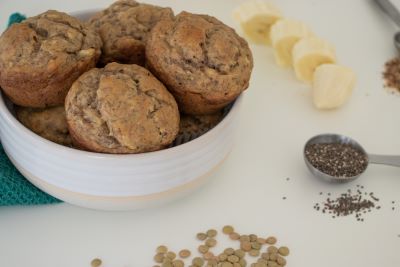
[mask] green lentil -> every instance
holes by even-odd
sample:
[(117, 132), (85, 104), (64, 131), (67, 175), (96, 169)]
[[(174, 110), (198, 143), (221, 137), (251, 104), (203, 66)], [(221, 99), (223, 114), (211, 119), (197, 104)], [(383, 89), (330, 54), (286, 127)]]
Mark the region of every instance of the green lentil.
[(165, 256), (167, 258), (171, 260), (174, 260), (176, 258), (176, 254), (174, 252), (170, 251), (166, 253)]
[(101, 266), (102, 263), (101, 259), (97, 258), (93, 259), (91, 262), (91, 266), (93, 267), (97, 267)]
[(182, 258), (188, 258), (191, 254), (190, 250), (186, 249), (184, 249), (179, 252), (179, 256)]
[(208, 237), (212, 237), (211, 238), (216, 236), (217, 235), (217, 231), (214, 229), (209, 229), (206, 233)]
[(278, 253), (283, 256), (288, 256), (289, 254), (289, 249), (287, 247), (283, 246), (278, 249)]
[(156, 249), (156, 253), (167, 253), (168, 249), (166, 246), (162, 245), (158, 246)]
[(166, 254), (162, 253), (157, 253), (154, 257), (154, 261), (158, 263), (162, 263), (164, 260), (165, 256), (164, 255)]
[(203, 233), (198, 233), (196, 236), (198, 240), (202, 241), (206, 239), (207, 238), (207, 234)]
[(207, 251), (208, 253), (209, 247), (205, 245), (201, 245), (198, 247), (198, 251), (202, 254), (205, 254)]
[(249, 251), (249, 255), (254, 257), (258, 257), (260, 253), (260, 251), (258, 250), (252, 249)]
[(193, 257), (192, 263), (194, 266), (198, 266), (199, 267), (204, 265), (204, 261), (203, 259), (199, 257), (195, 257), (194, 259)]
[(229, 262), (234, 263), (239, 262), (239, 257), (238, 257), (235, 255), (229, 255), (227, 259)]
[(224, 234), (227, 234), (228, 235), (234, 232), (234, 228), (232, 226), (228, 225), (224, 226), (222, 230)]
[(234, 256), (235, 255), (240, 258), (243, 258), (245, 256), (245, 252), (243, 250), (239, 249), (235, 250)]
[(229, 256), (229, 255), (233, 255), (235, 251), (233, 248), (226, 248), (224, 251), (225, 254)]
[(212, 238), (208, 238), (205, 242), (205, 245), (209, 247), (215, 247), (217, 243), (216, 239)]

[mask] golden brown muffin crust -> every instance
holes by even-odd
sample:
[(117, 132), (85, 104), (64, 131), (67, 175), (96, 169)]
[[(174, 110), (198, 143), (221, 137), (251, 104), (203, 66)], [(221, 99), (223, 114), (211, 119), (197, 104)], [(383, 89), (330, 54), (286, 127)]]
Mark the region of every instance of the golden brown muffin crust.
[(95, 66), (101, 51), (101, 40), (97, 34), (75, 18), (61, 12), (50, 10), (37, 16), (29, 18), (21, 23), (14, 24), (3, 33), (0, 38), (0, 85), (13, 102), (20, 106), (39, 107), (62, 105), (68, 90), (72, 84), (82, 73)]
[(65, 100), (67, 119), (71, 135), (78, 145), (92, 151), (108, 153), (138, 153), (158, 150), (170, 144), (175, 138), (179, 129), (179, 113), (176, 102), (173, 97), (161, 83), (147, 70), (137, 65), (123, 65), (116, 63), (110, 63), (103, 69), (93, 69), (81, 76), (73, 85)]
[(17, 118), (23, 125), (37, 134), (46, 139), (62, 145), (68, 146), (72, 145), (71, 139), (69, 135), (68, 128), (65, 115), (65, 111), (64, 106), (58, 106), (60, 107), (55, 107), (43, 109), (37, 109), (21, 107), (15, 107)]
[(146, 56), (148, 68), (168, 87), (177, 100), (181, 110), (186, 113), (197, 115), (214, 113), (232, 101), (244, 90), (248, 87), (253, 64), (252, 54), (246, 41), (237, 35), (235, 31), (212, 16), (191, 14), (187, 12), (182, 12), (173, 19), (166, 19), (158, 23), (151, 32), (148, 39)]
[(152, 28), (160, 19), (173, 17), (173, 11), (169, 8), (164, 8), (147, 4), (142, 4), (132, 0), (122, 0), (114, 3), (106, 9), (100, 12), (90, 19), (89, 23), (100, 35), (104, 43), (103, 52), (100, 60), (102, 64), (106, 64), (110, 62), (117, 62), (122, 63), (144, 65), (145, 55), (145, 43), (148, 34)]

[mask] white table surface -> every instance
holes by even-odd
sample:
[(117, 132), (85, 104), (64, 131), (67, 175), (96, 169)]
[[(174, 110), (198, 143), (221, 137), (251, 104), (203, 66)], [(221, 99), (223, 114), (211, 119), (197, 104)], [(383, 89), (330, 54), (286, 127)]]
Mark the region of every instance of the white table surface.
[[(371, 266), (400, 267), (400, 169), (372, 165), (364, 176), (354, 184), (332, 185), (314, 179), (307, 171), (302, 158), (302, 146), (309, 137), (322, 132), (336, 132), (350, 135), (364, 144), (366, 150), (377, 153), (400, 154), (400, 96), (391, 94), (383, 89), (381, 77), (383, 63), (395, 54), (391, 39), (396, 28), (368, 0), (275, 0), (288, 17), (298, 18), (308, 23), (316, 33), (335, 44), (340, 62), (353, 68), (358, 73), (358, 84), (350, 102), (338, 111), (322, 112), (312, 108), (309, 88), (296, 80), (292, 72), (275, 66), (270, 48), (252, 45), (255, 58), (255, 67), (250, 88), (245, 94), (235, 148), (228, 159), (213, 176), (212, 181), (191, 196), (159, 208), (128, 212), (105, 212), (83, 209), (66, 204), (30, 207), (0, 207), (0, 266), (9, 267), (34, 266), (47, 267), (88, 266), (93, 257), (101, 257), (105, 267), (145, 267), (153, 265), (152, 257), (156, 246), (165, 244), (175, 251), (186, 247), (194, 251), (198, 244), (194, 237), (195, 233), (213, 227), (220, 228), (225, 224), (233, 224), (241, 233), (255, 233), (263, 236), (276, 235), (280, 244), (290, 246), (291, 254), (288, 258), (288, 266), (304, 267)], [(312, 205), (323, 200), (319, 192), (341, 193), (362, 183), (368, 192), (373, 191), (381, 200), (382, 209), (366, 215), (363, 224), (351, 217), (333, 219), (314, 210)], [(51, 8), (69, 12), (84, 9), (107, 6), (111, 1), (102, 0), (34, 1), (0, 0), (0, 29), (3, 30), (9, 14), (18, 11), (31, 16)], [(231, 0), (154, 0), (147, 2), (169, 5), (178, 11), (182, 9), (212, 14), (233, 26), (230, 13), (239, 1)], [(396, 201), (396, 211), (391, 210), (392, 200)], [(226, 238), (221, 238), (221, 244), (230, 244)]]

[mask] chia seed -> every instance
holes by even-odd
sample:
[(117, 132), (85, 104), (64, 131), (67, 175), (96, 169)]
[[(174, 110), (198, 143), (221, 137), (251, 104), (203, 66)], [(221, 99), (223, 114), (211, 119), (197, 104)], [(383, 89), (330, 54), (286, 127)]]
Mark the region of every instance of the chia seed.
[(352, 177), (360, 174), (367, 168), (368, 162), (367, 156), (359, 150), (348, 144), (334, 143), (319, 143), (317, 144), (313, 144), (307, 145), (305, 152), (305, 156), (312, 165), (323, 173), (336, 177), (345, 178)]
[(351, 190), (348, 190), (344, 193), (340, 194), (337, 198), (333, 199), (329, 198), (325, 199), (322, 203), (317, 203), (314, 205), (314, 209), (323, 213), (331, 214), (332, 218), (336, 218), (345, 216), (354, 215), (357, 221), (363, 222), (364, 220), (363, 216), (368, 213), (375, 209), (380, 209), (380, 206), (376, 206), (377, 198), (373, 197), (373, 193), (367, 194), (367, 196), (359, 190), (357, 190), (353, 194)]

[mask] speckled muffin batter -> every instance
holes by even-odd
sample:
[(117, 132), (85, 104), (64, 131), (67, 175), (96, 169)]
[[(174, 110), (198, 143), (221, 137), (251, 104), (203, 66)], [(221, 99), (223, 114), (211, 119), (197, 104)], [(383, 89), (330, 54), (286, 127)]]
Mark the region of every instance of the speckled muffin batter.
[(26, 127), (31, 130), (35, 133), (46, 139), (62, 145), (68, 146), (72, 145), (71, 139), (69, 135), (66, 119), (64, 106), (57, 106), (59, 107), (54, 107), (42, 109), (38, 109), (22, 107), (17, 107), (15, 108), (17, 119)]
[(3, 33), (0, 38), (0, 85), (4, 91), (15, 104), (22, 106), (40, 108), (50, 106), (62, 105), (68, 90), (72, 84), (82, 73), (95, 66), (101, 52), (101, 40), (95, 31), (89, 29), (76, 19), (64, 13), (51, 10), (28, 19), (20, 23), (14, 24)]
[(164, 8), (147, 4), (142, 4), (132, 0), (122, 0), (114, 3), (109, 7), (96, 15), (90, 19), (89, 23), (100, 35), (104, 43), (101, 59), (100, 60), (101, 64), (106, 64), (110, 62), (116, 62), (130, 64), (135, 64), (144, 65), (145, 57), (145, 42), (149, 33), (152, 28), (161, 18), (173, 18), (173, 11), (169, 8)]
[(197, 115), (214, 113), (222, 108), (232, 101), (243, 91), (248, 87), (253, 64), (252, 54), (246, 41), (237, 35), (235, 31), (212, 16), (191, 14), (187, 12), (182, 12), (173, 19), (167, 19), (159, 22), (153, 29), (148, 38), (146, 50), (147, 66), (167, 87), (177, 99), (180, 110), (185, 113)]
[(124, 65), (116, 63), (110, 63), (103, 69), (93, 69), (82, 75), (72, 86), (67, 96), (65, 104), (67, 119), (71, 136), (78, 146), (91, 151), (107, 153), (138, 153), (159, 150), (173, 142), (179, 130), (179, 113), (176, 101), (161, 82), (156, 79), (149, 71), (137, 65)]

